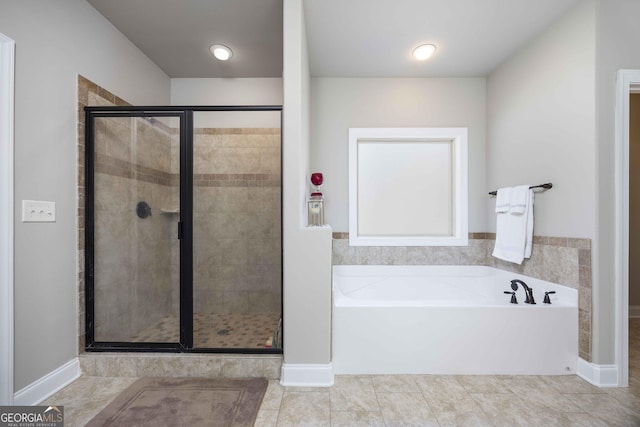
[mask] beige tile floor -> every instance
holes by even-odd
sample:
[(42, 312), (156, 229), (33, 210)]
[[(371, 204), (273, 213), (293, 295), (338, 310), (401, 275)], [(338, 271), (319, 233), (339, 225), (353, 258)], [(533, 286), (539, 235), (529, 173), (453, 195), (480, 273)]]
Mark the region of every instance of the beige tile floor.
[[(292, 388), (280, 386), (277, 380), (270, 381), (255, 426), (522, 426), (640, 426), (640, 319), (632, 319), (630, 323), (630, 387), (603, 389), (593, 386), (576, 376), (439, 376), (425, 375), (373, 376), (338, 376), (331, 388)], [(65, 405), (66, 426), (82, 426), (136, 379), (134, 378), (112, 378), (82, 377), (42, 403)]]

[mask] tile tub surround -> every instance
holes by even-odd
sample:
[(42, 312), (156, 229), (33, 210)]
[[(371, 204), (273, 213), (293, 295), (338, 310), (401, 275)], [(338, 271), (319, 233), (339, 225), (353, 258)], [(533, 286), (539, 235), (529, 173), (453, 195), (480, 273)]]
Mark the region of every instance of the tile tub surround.
[(578, 290), (579, 321), (579, 356), (586, 361), (591, 361), (592, 307), (592, 274), (591, 265), (592, 255), (590, 239), (534, 236), (532, 256), (520, 265), (506, 262), (491, 256), (495, 239), (495, 234), (487, 233), (486, 238), (490, 245), (490, 249), (487, 254), (488, 265), (497, 268), (538, 278), (571, 287)]
[(349, 246), (348, 233), (333, 232), (333, 265), (357, 265), (361, 264), (378, 265), (485, 265), (555, 283), (561, 284), (579, 290), (579, 356), (586, 361), (591, 361), (592, 283), (591, 260), (591, 239), (534, 236), (534, 242), (532, 256), (519, 265), (498, 260), (491, 255), (495, 242), (495, 233), (470, 233), (468, 247), (401, 247)]

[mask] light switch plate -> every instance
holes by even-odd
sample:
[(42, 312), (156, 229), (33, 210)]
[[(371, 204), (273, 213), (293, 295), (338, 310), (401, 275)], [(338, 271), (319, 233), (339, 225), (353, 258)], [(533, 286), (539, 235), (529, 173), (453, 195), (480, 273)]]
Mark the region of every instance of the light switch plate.
[(55, 222), (55, 202), (42, 201), (22, 200), (22, 222)]

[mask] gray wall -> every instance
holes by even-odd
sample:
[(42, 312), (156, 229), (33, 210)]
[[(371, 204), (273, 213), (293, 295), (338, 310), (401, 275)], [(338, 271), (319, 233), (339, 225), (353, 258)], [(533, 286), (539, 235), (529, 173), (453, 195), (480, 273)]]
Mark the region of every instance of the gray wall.
[[(553, 190), (535, 196), (535, 235), (589, 238), (594, 237), (595, 189), (594, 165), (595, 145), (595, 9), (593, 1), (586, 1), (570, 11), (522, 48), (489, 75), (487, 85), (487, 185), (493, 189), (514, 185), (553, 182)], [(487, 232), (495, 232), (495, 214), (490, 213)], [(489, 210), (493, 211), (495, 199), (490, 199)]]
[(615, 246), (614, 226), (615, 222), (615, 167), (614, 162), (615, 148), (615, 108), (616, 72), (621, 69), (640, 69), (639, 43), (640, 39), (640, 26), (637, 21), (640, 16), (640, 2), (633, 0), (597, 0), (596, 7), (596, 71), (597, 75), (596, 88), (597, 149), (596, 154), (597, 188), (597, 235), (594, 256), (594, 285), (597, 285), (597, 297), (594, 301), (594, 333), (593, 362), (601, 364), (614, 363), (615, 320), (614, 316), (615, 302), (615, 264), (614, 260)]
[[(171, 83), (171, 99), (172, 105), (282, 105), (283, 78), (172, 78)], [(195, 127), (222, 128), (233, 127), (250, 128), (279, 128), (281, 124), (281, 112), (262, 112), (216, 112), (216, 114), (199, 114), (194, 117)]]
[(284, 0), (284, 40), (283, 99), (286, 107), (283, 112), (283, 239), (284, 273), (283, 294), (284, 310), (283, 317), (285, 334), (284, 341), (284, 365), (301, 364), (327, 365), (331, 360), (331, 227), (306, 227), (306, 198), (309, 193), (309, 128), (310, 78), (303, 7), (299, 0)]
[(469, 232), (486, 231), (486, 218), (487, 188), (485, 184), (485, 122), (485, 78), (313, 78), (311, 82), (311, 166), (314, 171), (324, 172), (325, 181), (322, 188), (326, 198), (325, 219), (336, 232), (348, 232), (348, 128), (353, 127), (468, 127), (469, 177)]
[[(615, 348), (615, 321), (614, 317), (615, 279), (614, 260), (615, 188), (614, 141), (616, 72), (621, 69), (640, 69), (640, 57), (637, 53), (640, 34), (637, 18), (640, 14), (640, 2), (632, 0), (585, 0), (491, 74), (488, 84), (488, 184), (502, 185), (503, 175), (496, 167), (509, 150), (505, 141), (503, 151), (496, 151), (501, 138), (496, 132), (495, 83), (502, 72), (524, 58), (526, 66), (521, 65), (521, 78), (513, 88), (519, 90), (536, 81), (525, 78), (548, 74), (549, 69), (555, 70), (549, 81), (559, 84), (546, 90), (530, 91), (529, 101), (539, 102), (538, 97), (546, 95), (554, 103), (547, 106), (552, 113), (554, 106), (561, 105), (558, 96), (569, 96), (574, 105), (566, 109), (559, 123), (551, 119), (542, 120), (538, 114), (521, 115), (520, 121), (535, 130), (535, 121), (540, 121), (540, 128), (535, 132), (543, 137), (518, 150), (520, 158), (523, 152), (531, 165), (518, 170), (518, 177), (529, 180), (531, 172), (548, 171), (550, 164), (559, 170), (552, 179), (557, 187), (540, 197), (536, 205), (536, 234), (593, 237), (593, 362), (597, 364), (614, 364)], [(543, 130), (552, 128), (553, 123), (570, 138), (555, 138), (557, 151), (544, 159), (534, 150), (537, 145), (547, 143)], [(575, 78), (584, 80), (580, 87), (573, 87), (562, 84), (568, 76), (563, 66), (573, 67)], [(593, 66), (587, 59), (595, 50), (595, 78), (590, 83)], [(574, 37), (568, 32), (564, 38), (561, 34), (570, 29), (572, 24), (578, 24), (582, 15), (583, 26), (575, 26)], [(534, 103), (528, 102), (521, 111), (526, 112)], [(533, 52), (539, 47), (545, 47), (538, 54), (536, 60)], [(595, 101), (590, 98), (595, 85)], [(526, 61), (526, 55), (533, 55), (532, 60)], [(573, 49), (568, 43), (574, 39)], [(573, 130), (565, 126), (573, 123)], [(585, 181), (575, 181), (578, 176)], [(516, 110), (504, 110), (510, 114)], [(564, 48), (558, 53), (558, 46)], [(538, 112), (547, 113), (541, 108)]]
[[(150, 61), (84, 0), (0, 0), (0, 26), (2, 32), (16, 41), (15, 176), (15, 391), (19, 390), (77, 356), (77, 281), (76, 210), (77, 102), (76, 98), (77, 74), (81, 74), (136, 104), (168, 104), (170, 79)], [(57, 222), (48, 224), (30, 224), (20, 222), (22, 199), (56, 201)]]

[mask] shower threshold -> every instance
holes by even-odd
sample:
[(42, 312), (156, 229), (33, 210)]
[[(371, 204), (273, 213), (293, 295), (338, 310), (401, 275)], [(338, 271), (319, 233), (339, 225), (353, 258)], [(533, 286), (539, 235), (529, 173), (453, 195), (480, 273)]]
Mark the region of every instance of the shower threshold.
[(86, 376), (127, 377), (142, 377), (146, 376), (163, 377), (243, 378), (256, 377), (263, 377), (271, 380), (280, 378), (283, 356), (279, 354), (260, 354), (248, 355), (244, 354), (162, 353), (83, 353), (78, 356), (82, 373)]

